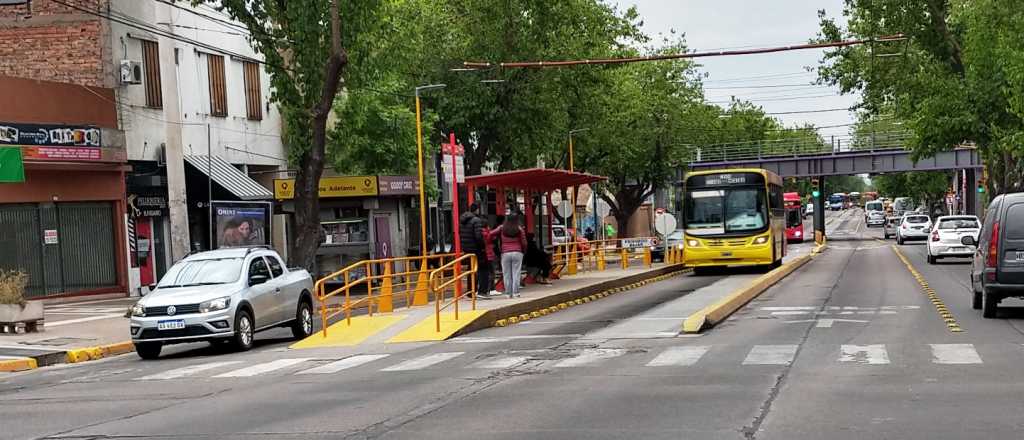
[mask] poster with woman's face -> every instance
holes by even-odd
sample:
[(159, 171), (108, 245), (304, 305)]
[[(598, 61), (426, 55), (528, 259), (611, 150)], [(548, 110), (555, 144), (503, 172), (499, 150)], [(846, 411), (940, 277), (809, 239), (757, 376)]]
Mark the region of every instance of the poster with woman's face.
[(270, 245), (270, 226), (271, 204), (266, 202), (216, 202), (211, 203), (214, 213), (215, 223), (216, 248), (262, 245)]

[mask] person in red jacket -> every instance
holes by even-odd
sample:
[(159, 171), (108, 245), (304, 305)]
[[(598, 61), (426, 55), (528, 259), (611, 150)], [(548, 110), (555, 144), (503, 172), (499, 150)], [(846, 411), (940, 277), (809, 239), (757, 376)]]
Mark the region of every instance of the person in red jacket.
[(522, 268), (523, 257), (527, 247), (526, 234), (521, 224), (521, 217), (517, 214), (510, 214), (502, 225), (490, 232), (500, 240), (501, 262), (503, 281), (505, 292), (510, 298), (521, 296), (519, 292), (520, 288), (520, 272)]

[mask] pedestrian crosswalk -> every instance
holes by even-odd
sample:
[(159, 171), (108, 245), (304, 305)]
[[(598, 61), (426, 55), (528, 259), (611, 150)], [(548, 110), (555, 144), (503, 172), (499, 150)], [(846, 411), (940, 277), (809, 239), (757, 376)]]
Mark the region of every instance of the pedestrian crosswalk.
[[(889, 352), (898, 354), (896, 361), (902, 365), (914, 363), (929, 363), (938, 368), (961, 365), (984, 365), (983, 357), (974, 344), (918, 344), (890, 347), (885, 344), (843, 344), (832, 347), (816, 346), (806, 349), (794, 344), (755, 345), (751, 346), (677, 345), (648, 350), (631, 350), (624, 348), (587, 347), (566, 352), (543, 350), (513, 350), (494, 353), (453, 351), (409, 356), (401, 354), (359, 354), (340, 359), (298, 358), (284, 358), (250, 362), (239, 360), (216, 361), (177, 367), (159, 372), (150, 372), (132, 380), (139, 381), (159, 381), (179, 379), (237, 379), (275, 375), (298, 375), (306, 377), (335, 374), (348, 370), (399, 374), (403, 372), (430, 370), (450, 372), (454, 369), (469, 370), (497, 370), (527, 367), (558, 372), (574, 368), (599, 368), (613, 366), (617, 368), (648, 368), (664, 371), (673, 368), (699, 368), (706, 364), (717, 368), (731, 364), (739, 369), (789, 366), (799, 359), (802, 363), (825, 362), (837, 367), (858, 365), (883, 366), (894, 363)], [(1002, 355), (994, 357), (1005, 359), (1006, 347), (992, 345), (987, 350)], [(1016, 345), (1020, 362), (1024, 360), (1024, 346)], [(135, 370), (127, 369), (117, 375)]]

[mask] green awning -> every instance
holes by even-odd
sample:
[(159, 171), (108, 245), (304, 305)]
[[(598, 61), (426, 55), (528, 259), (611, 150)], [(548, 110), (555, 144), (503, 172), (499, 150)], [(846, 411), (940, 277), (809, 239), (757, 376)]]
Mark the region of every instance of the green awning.
[(24, 168), (21, 147), (0, 147), (0, 183), (20, 183), (25, 181)]

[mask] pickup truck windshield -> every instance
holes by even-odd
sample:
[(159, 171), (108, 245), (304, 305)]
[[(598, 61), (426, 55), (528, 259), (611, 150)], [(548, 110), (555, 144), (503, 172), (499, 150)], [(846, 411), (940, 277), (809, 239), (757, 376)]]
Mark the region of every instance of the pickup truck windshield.
[(239, 277), (243, 259), (239, 258), (225, 258), (223, 259), (210, 259), (183, 261), (172, 266), (160, 281), (158, 288), (181, 287), (214, 284), (223, 284), (236, 281)]

